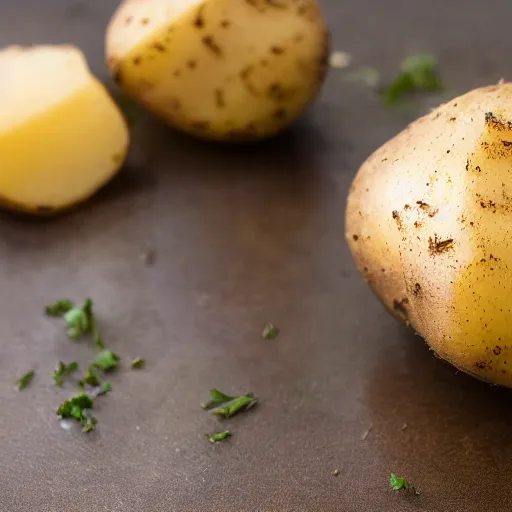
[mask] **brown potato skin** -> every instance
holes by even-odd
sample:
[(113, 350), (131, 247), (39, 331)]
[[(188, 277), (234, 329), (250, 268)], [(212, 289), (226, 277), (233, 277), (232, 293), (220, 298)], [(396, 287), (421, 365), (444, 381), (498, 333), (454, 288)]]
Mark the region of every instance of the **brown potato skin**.
[(506, 83), (477, 89), (453, 100), (414, 122), (372, 154), (359, 170), (350, 189), (346, 211), (346, 239), (358, 269), (370, 287), (391, 313), (423, 337), (436, 354), (466, 372), (488, 382), (512, 387), (512, 314), (507, 305), (512, 302), (512, 123), (512, 84)]

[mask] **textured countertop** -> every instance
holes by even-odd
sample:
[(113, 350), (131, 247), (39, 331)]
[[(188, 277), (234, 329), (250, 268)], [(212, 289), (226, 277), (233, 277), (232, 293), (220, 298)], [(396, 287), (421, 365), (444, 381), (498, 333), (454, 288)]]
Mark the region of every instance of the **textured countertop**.
[[(171, 512), (399, 512), (404, 511), (489, 512), (510, 510), (512, 495), (511, 401), (509, 392), (474, 381), (433, 357), (423, 342), (389, 316), (357, 275), (344, 241), (344, 199), (357, 168), (374, 149), (436, 103), (475, 87), (512, 77), (510, 21), (512, 13), (511, 1), (445, 0), (327, 0), (323, 3), (333, 34), (333, 49), (349, 51), (357, 65), (375, 66), (391, 79), (404, 55), (424, 50), (437, 54), (448, 92), (426, 97), (416, 109), (393, 111), (383, 109), (374, 93), (361, 84), (348, 82), (343, 71), (332, 69), (319, 101), (295, 127), (277, 140), (247, 148), (224, 148), (185, 138), (147, 118), (134, 129), (134, 148), (126, 170), (95, 199), (68, 216), (49, 221), (29, 221), (2, 213), (0, 221), (0, 510), (8, 512)], [(60, 324), (43, 317), (42, 306), (64, 295), (77, 300), (93, 296), (106, 341), (127, 362), (134, 356), (146, 357), (146, 368), (137, 372), (124, 369), (112, 377), (113, 392), (98, 402), (98, 430), (90, 435), (63, 429), (53, 411), (73, 391), (69, 384), (59, 391), (51, 383), (51, 370), (58, 359), (86, 362), (93, 351), (87, 343), (69, 343)], [(0, 43), (72, 42), (83, 48), (95, 73), (106, 79), (102, 34), (117, 2), (110, 0), (1, 0), (0, 5)], [(225, 423), (235, 434), (228, 442), (211, 446), (203, 434), (225, 427), (198, 406), (213, 385), (227, 392), (254, 391), (261, 401), (257, 408)], [(409, 478), (421, 491), (419, 498), (390, 491), (388, 483), (390, 471)], [(32, 386), (20, 394), (13, 387), (15, 380), (32, 366), (38, 371)], [(261, 340), (262, 327), (270, 320), (282, 329), (277, 340)], [(154, 265), (146, 266), (140, 254), (154, 250)]]

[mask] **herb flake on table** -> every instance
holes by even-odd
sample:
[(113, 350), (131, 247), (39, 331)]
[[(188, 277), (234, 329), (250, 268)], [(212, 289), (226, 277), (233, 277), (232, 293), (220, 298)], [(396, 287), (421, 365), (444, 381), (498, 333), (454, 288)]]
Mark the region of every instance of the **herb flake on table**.
[(68, 326), (68, 333), (69, 337), (76, 339), (85, 334), (91, 334), (95, 343), (100, 349), (105, 348), (99, 332), (95, 316), (93, 312), (93, 301), (89, 298), (87, 298), (83, 306), (78, 308), (76, 307), (68, 311), (64, 316), (64, 318)]
[(85, 388), (85, 384), (92, 387), (101, 385), (100, 384), (100, 380), (96, 373), (95, 372), (94, 367), (90, 366), (87, 370), (79, 385), (80, 385), (81, 388)]
[(275, 339), (278, 335), (280, 331), (279, 330), (276, 326), (271, 323), (267, 323), (264, 328), (262, 333), (262, 337), (265, 339)]
[(219, 432), (212, 434), (206, 434), (207, 438), (210, 443), (217, 443), (227, 439), (233, 435), (230, 431), (225, 431), (223, 432)]
[(97, 391), (96, 395), (98, 396), (102, 396), (111, 391), (112, 389), (112, 387), (110, 383), (108, 382), (104, 382), (102, 383), (101, 383)]
[(93, 365), (94, 367), (107, 372), (116, 369), (120, 361), (120, 357), (112, 351), (105, 349), (98, 354), (94, 360)]
[(53, 373), (53, 377), (55, 384), (59, 387), (63, 386), (64, 377), (71, 375), (73, 373), (79, 369), (79, 366), (77, 362), (72, 362), (68, 364), (64, 363), (63, 361), (59, 361), (57, 368), (54, 369)]
[(419, 54), (406, 58), (401, 65), (401, 72), (391, 84), (383, 89), (382, 93), (385, 104), (389, 106), (396, 104), (406, 93), (417, 91), (437, 91), (442, 90), (444, 86), (437, 70), (437, 60), (434, 55), (426, 54)]
[(23, 375), (18, 381), (18, 390), (21, 391), (27, 388), (31, 383), (35, 375), (35, 371), (33, 370), (32, 370)]
[(60, 405), (57, 411), (57, 415), (64, 419), (73, 419), (81, 423), (84, 432), (90, 432), (96, 427), (97, 421), (90, 411), (94, 405), (94, 400), (88, 395), (84, 393), (79, 394), (74, 396)]
[(66, 323), (68, 336), (72, 339), (77, 339), (84, 335), (91, 334), (94, 341), (99, 348), (103, 349), (104, 345), (99, 332), (95, 316), (93, 312), (93, 301), (88, 297), (82, 307), (76, 307), (70, 300), (66, 299), (60, 300), (52, 305), (46, 307), (46, 315), (53, 317), (62, 317)]
[(142, 368), (145, 364), (145, 359), (141, 358), (138, 357), (138, 358), (133, 359), (131, 363), (131, 368), (134, 369), (138, 369)]
[(397, 491), (402, 490), (411, 492), (415, 494), (419, 494), (415, 487), (404, 478), (398, 476), (392, 473), (390, 475), (390, 486), (392, 490)]
[(246, 411), (256, 405), (257, 401), (253, 393), (248, 393), (244, 395), (236, 396), (230, 396), (214, 388), (210, 390), (210, 400), (206, 403), (201, 405), (202, 408), (211, 410), (212, 414), (225, 418), (230, 418), (239, 412)]
[(45, 311), (48, 316), (58, 318), (56, 317), (61, 317), (66, 313), (70, 311), (74, 307), (72, 301), (65, 299), (57, 301), (53, 304), (46, 307)]

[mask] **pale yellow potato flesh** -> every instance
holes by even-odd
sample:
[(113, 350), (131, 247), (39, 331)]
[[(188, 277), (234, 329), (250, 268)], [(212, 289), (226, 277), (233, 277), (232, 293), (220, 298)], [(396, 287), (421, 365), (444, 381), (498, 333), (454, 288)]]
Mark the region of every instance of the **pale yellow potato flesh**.
[(489, 382), (512, 387), (512, 84), (507, 83), (475, 90), (452, 101), (413, 123), (401, 133), (378, 149), (363, 165), (355, 178), (349, 194), (346, 215), (346, 238), (358, 267), (373, 290), (391, 312), (415, 329), (438, 355), (466, 372)]
[(271, 136), (290, 124), (315, 98), (324, 80), (328, 50), (328, 33), (316, 0), (124, 0), (112, 19), (106, 35), (107, 63), (116, 81), (124, 91), (170, 124), (186, 132), (202, 137), (221, 140), (250, 140)]
[(128, 128), (121, 113), (103, 85), (90, 73), (83, 54), (72, 45), (59, 46), (9, 47), (0, 52), (0, 204), (5, 207), (33, 213), (47, 214), (66, 209), (88, 198), (113, 177), (125, 160), (129, 142)]

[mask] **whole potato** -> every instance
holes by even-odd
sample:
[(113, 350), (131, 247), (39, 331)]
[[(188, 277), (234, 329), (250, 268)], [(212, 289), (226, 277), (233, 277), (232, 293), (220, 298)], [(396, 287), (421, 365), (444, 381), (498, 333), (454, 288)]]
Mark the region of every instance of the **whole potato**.
[(361, 167), (350, 190), (346, 214), (346, 237), (358, 267), (373, 290), (391, 312), (422, 335), (437, 354), (461, 369), (481, 379), (512, 387), (512, 84), (508, 83), (475, 90), (452, 101), (413, 123), (401, 133), (378, 149)]
[(196, 136), (220, 140), (252, 140), (272, 136), (293, 121), (315, 97), (325, 77), (328, 46), (328, 34), (316, 0), (125, 0), (114, 15), (109, 25), (106, 38), (107, 63), (118, 85), (128, 94), (173, 126)]
[(90, 197), (116, 173), (125, 159), (129, 142), (129, 135), (125, 120), (105, 88), (91, 73), (81, 51), (70, 45), (55, 46), (9, 47), (0, 51), (0, 206), (32, 213), (50, 214), (72, 206)]

